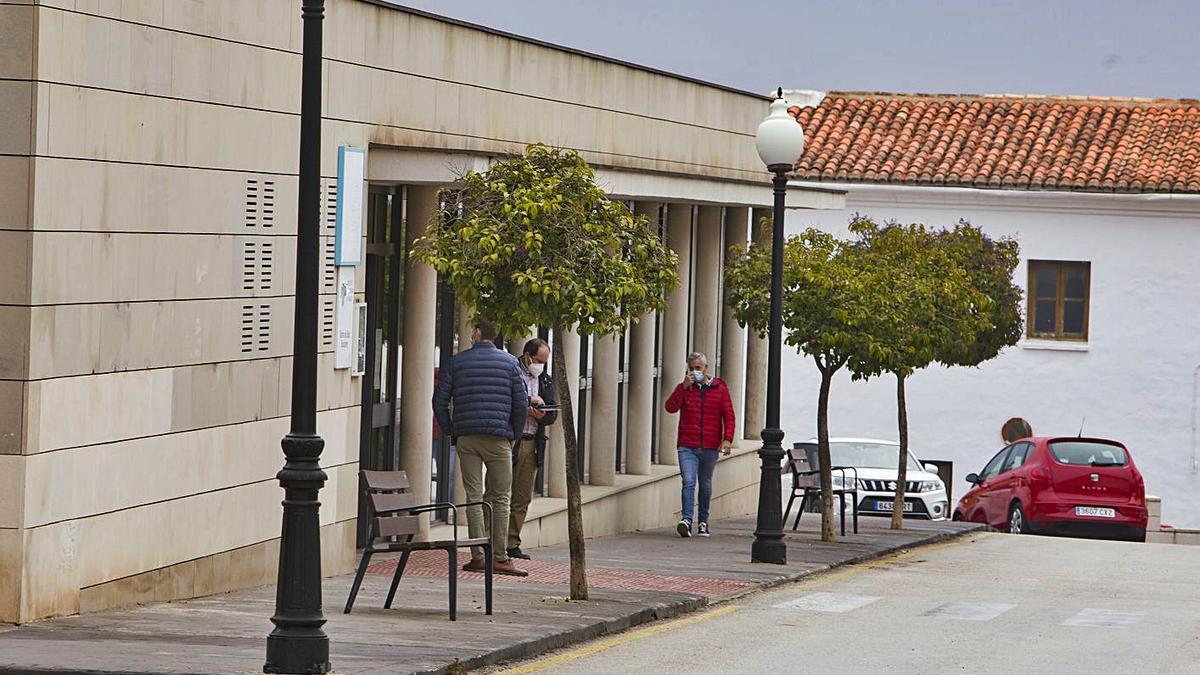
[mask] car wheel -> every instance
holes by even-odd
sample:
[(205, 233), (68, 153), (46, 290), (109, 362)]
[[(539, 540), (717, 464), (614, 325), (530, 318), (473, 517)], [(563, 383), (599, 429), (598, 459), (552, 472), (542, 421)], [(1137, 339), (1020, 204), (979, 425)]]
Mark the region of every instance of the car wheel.
[(1135, 528), (1130, 528), (1129, 532), (1126, 538), (1127, 541), (1138, 542), (1144, 543), (1146, 540), (1146, 528)]
[(963, 516), (961, 512), (956, 510), (952, 516), (952, 521), (960, 522), (964, 520)]
[(1026, 534), (1030, 531), (1026, 521), (1024, 511), (1019, 503), (1014, 502), (1010, 507), (1008, 518), (1008, 531), (1012, 534)]

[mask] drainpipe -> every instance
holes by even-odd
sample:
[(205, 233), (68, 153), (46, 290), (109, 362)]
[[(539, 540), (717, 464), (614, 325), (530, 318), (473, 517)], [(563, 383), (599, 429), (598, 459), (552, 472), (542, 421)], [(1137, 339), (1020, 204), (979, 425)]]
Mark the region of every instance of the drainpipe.
[(1194, 475), (1198, 473), (1197, 439), (1197, 414), (1200, 407), (1200, 364), (1194, 369), (1193, 380), (1193, 398), (1191, 427), (1192, 435), (1190, 472)]

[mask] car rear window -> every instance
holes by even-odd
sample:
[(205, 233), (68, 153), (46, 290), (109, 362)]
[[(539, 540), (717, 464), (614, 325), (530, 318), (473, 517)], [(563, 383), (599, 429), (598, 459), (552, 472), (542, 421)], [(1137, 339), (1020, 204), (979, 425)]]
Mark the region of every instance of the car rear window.
[(1127, 454), (1125, 450), (1118, 446), (1105, 443), (1086, 441), (1056, 441), (1049, 444), (1050, 452), (1057, 461), (1064, 464), (1087, 466), (1123, 466), (1127, 464)]

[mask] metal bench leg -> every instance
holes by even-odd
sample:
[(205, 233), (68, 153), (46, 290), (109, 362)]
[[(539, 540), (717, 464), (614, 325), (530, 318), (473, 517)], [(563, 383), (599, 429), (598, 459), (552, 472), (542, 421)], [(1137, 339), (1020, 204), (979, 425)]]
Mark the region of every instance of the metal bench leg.
[(853, 530), (856, 535), (858, 532), (858, 504), (857, 495), (855, 495), (852, 503), (853, 525)]
[(395, 573), (393, 577), (387, 598), (385, 604), (385, 609), (390, 609), (398, 586), (409, 559), (410, 551), (404, 551), (400, 559)]
[(845, 536), (846, 532), (845, 513), (845, 494), (838, 494), (839, 502), (840, 528), (841, 536)]
[(458, 551), (457, 547), (450, 547), (447, 552), (448, 554), (449, 576), (448, 582), (449, 588), (449, 619), (456, 622), (456, 615), (457, 575), (458, 571), (457, 560), (457, 555)]
[(349, 596), (344, 609), (344, 613), (349, 614), (361, 585), (364, 576), (369, 563), (369, 559), (374, 554), (369, 550), (365, 550), (357, 570), (355, 579), (353, 583)]
[(785, 510), (783, 517), (783, 521), (785, 524), (790, 515), (791, 510), (794, 502), (796, 498), (796, 494), (794, 489), (793, 489)]
[(791, 529), (794, 531), (798, 529), (798, 525), (808, 503), (808, 492), (804, 491), (795, 520)]
[(493, 565), (494, 561), (490, 544), (484, 547), (485, 561), (485, 615), (492, 615), (493, 611)]

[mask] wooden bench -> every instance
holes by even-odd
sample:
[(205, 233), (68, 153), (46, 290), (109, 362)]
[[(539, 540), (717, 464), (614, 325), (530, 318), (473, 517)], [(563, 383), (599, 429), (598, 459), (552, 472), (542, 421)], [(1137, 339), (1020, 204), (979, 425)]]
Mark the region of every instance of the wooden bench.
[[(490, 538), (462, 539), (458, 538), (458, 518), (459, 508), (478, 504), (483, 506), (488, 522), (492, 520), (491, 506), (484, 502), (473, 502), (456, 505), (442, 502), (419, 503), (416, 495), (409, 492), (409, 481), (404, 471), (375, 471), (361, 470), (360, 482), (366, 501), (370, 527), (368, 539), (344, 611), (350, 613), (372, 556), (378, 553), (397, 552), (401, 554), (384, 607), (390, 609), (400, 581), (412, 551), (429, 550), (446, 550), (448, 557), (449, 617), (451, 621), (456, 620), (458, 560), (458, 549), (466, 547), (481, 547), (484, 552), (485, 570), (485, 614), (492, 615), (492, 597), (493, 556)], [(419, 514), (444, 509), (450, 515), (454, 539), (428, 541), (412, 541), (419, 530)]]
[[(792, 476), (792, 492), (784, 514), (785, 525), (797, 495), (801, 498), (798, 512), (791, 530), (796, 530), (810, 498), (820, 500), (821, 496), (819, 459), (816, 444), (797, 442), (787, 452), (787, 460)], [(846, 535), (846, 498), (850, 497), (854, 533), (858, 533), (858, 522), (857, 471), (853, 467), (833, 466), (830, 472), (839, 472), (842, 486), (831, 489), (832, 496), (838, 499), (841, 535)], [(797, 451), (804, 451), (804, 457), (797, 457)], [(852, 475), (846, 475), (848, 470)]]

